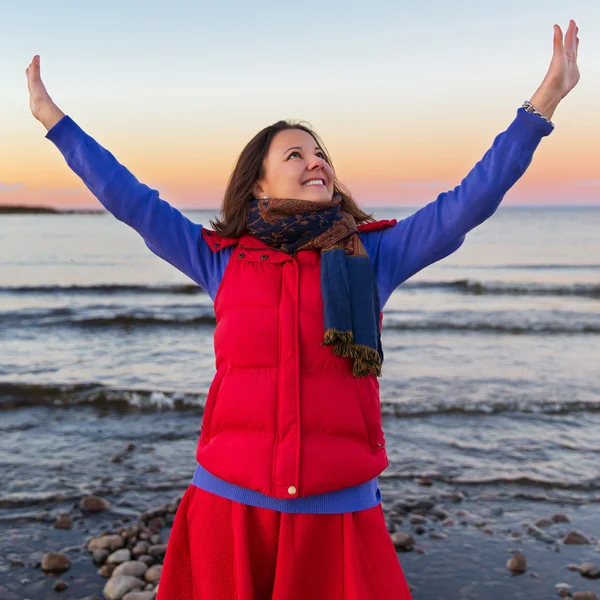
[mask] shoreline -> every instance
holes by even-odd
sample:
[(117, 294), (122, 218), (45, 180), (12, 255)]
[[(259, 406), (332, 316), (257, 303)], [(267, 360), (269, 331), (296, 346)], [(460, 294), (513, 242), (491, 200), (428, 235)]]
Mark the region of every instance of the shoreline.
[[(581, 505), (530, 500), (503, 502), (470, 498), (464, 490), (422, 481), (408, 483), (402, 492), (384, 491), (384, 510), (388, 527), (406, 577), (412, 589), (413, 600), (497, 600), (503, 599), (542, 600), (557, 596), (557, 584), (565, 584), (574, 592), (592, 591), (600, 598), (600, 582), (583, 576), (577, 566), (586, 563), (600, 563), (600, 527), (597, 502)], [(141, 540), (131, 534), (150, 524), (157, 553), (168, 540), (174, 510), (184, 490), (180, 485), (178, 491), (144, 489), (142, 506), (133, 506), (126, 494), (105, 495), (110, 504), (98, 512), (82, 511), (83, 501), (45, 505), (40, 512), (24, 506), (21, 510), (2, 511), (0, 526), (4, 532), (0, 565), (0, 598), (4, 600), (62, 598), (66, 600), (100, 600), (113, 566), (106, 567), (108, 552), (92, 554), (85, 548), (91, 539), (112, 534), (129, 540), (130, 550)], [(60, 574), (44, 573), (40, 565), (45, 552), (62, 552), (70, 558), (70, 567)], [(514, 574), (506, 564), (517, 551), (525, 557), (528, 566), (522, 574)], [(574, 536), (577, 531), (587, 543), (564, 544), (565, 536)], [(61, 518), (71, 522), (71, 528), (58, 529), (54, 526)], [(60, 579), (69, 586), (57, 595), (53, 588)], [(152, 564), (162, 563), (160, 555)]]

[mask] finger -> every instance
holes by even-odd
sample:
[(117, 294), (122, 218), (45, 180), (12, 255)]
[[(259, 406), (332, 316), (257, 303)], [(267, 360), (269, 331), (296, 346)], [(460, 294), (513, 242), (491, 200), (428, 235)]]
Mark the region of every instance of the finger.
[(575, 46), (576, 30), (577, 28), (574, 20), (570, 19), (569, 26), (565, 35), (564, 45), (567, 51), (574, 52)]
[(563, 43), (563, 34), (561, 29), (559, 25), (555, 24), (554, 27), (554, 36), (553, 40), (554, 44), (554, 54), (562, 54), (564, 50)]

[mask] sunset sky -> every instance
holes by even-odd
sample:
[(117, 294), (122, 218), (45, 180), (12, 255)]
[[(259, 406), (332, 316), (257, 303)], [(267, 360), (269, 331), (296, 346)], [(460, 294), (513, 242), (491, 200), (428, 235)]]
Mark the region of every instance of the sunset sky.
[(420, 206), (457, 185), (514, 117), (523, 100), (531, 98), (546, 73), (552, 53), (552, 25), (557, 22), (565, 32), (571, 17), (579, 24), (581, 82), (554, 113), (555, 131), (542, 142), (527, 173), (506, 196), (506, 204), (600, 204), (600, 2), (596, 0), (486, 0), (395, 2), (391, 0), (311, 2), (210, 2), (104, 0), (100, 3), (31, 0), (2, 10), (0, 122), (0, 204), (48, 205), (62, 208), (99, 206), (96, 200), (66, 165), (58, 150), (44, 137), (45, 129), (30, 115), (24, 71), (34, 54), (41, 54), (42, 77), (56, 104), (146, 184), (160, 191), (163, 198), (181, 208), (218, 206), (234, 162), (245, 144), (259, 130), (282, 117), (309, 121), (328, 146), (339, 178), (350, 188), (359, 203), (368, 206), (401, 205)]

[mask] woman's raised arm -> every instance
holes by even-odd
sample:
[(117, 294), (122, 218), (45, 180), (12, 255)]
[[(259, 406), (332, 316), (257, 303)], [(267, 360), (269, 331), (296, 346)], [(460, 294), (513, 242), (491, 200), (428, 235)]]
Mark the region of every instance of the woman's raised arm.
[(227, 252), (213, 252), (204, 241), (201, 234), (202, 226), (194, 223), (181, 214), (178, 210), (160, 198), (157, 191), (140, 182), (109, 152), (83, 131), (70, 117), (65, 115), (52, 101), (41, 79), (39, 56), (35, 56), (26, 72), (30, 96), (30, 106), (33, 116), (42, 123), (48, 131), (46, 137), (58, 147), (70, 167), (81, 179), (103, 206), (117, 218), (135, 229), (143, 238), (150, 250), (177, 268), (201, 286), (214, 298), (227, 258)]
[(496, 210), (507, 192), (525, 172), (541, 139), (553, 130), (553, 125), (549, 122), (558, 104), (579, 81), (579, 70), (577, 64), (578, 28), (572, 19), (563, 41), (563, 35), (559, 25), (554, 25), (554, 51), (549, 69), (542, 83), (525, 107), (518, 109), (516, 117), (509, 127), (495, 138), (492, 146), (456, 188), (439, 195), (437, 199), (389, 229), (371, 233), (365, 237), (367, 248), (372, 258), (381, 292), (383, 305), (396, 287), (425, 267), (449, 255), (461, 246), (467, 233), (490, 217)]

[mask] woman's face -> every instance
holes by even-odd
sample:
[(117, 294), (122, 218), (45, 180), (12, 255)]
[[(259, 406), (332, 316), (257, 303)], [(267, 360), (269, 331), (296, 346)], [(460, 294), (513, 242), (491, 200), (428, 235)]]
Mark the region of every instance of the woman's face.
[(315, 139), (305, 131), (297, 129), (289, 129), (278, 132), (273, 138), (267, 155), (265, 159), (265, 177), (256, 183), (253, 189), (254, 196), (259, 199), (268, 196), (272, 198), (289, 198), (316, 201), (328, 201), (332, 199), (334, 186), (334, 173), (330, 165), (326, 162), (325, 155), (317, 145)]

